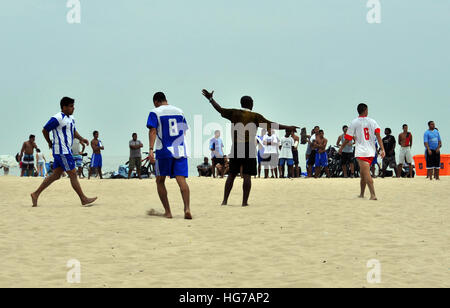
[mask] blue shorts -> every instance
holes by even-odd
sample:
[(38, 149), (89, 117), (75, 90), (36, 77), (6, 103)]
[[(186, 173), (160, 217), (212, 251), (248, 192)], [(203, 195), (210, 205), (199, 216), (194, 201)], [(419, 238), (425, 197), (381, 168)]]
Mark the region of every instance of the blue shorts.
[(315, 166), (318, 167), (327, 167), (328, 165), (328, 156), (326, 152), (322, 153), (316, 153), (316, 157)]
[(378, 156), (377, 154), (374, 158), (373, 162), (372, 162), (371, 166), (376, 166), (374, 165), (378, 164)]
[(169, 176), (170, 178), (174, 178), (178, 176), (188, 177), (188, 158), (181, 158), (177, 159), (173, 158), (161, 158), (156, 160), (155, 166), (156, 176)]
[(294, 164), (294, 160), (292, 159), (288, 159), (280, 158), (279, 161), (279, 165), (281, 166), (285, 166), (286, 162), (288, 166), (293, 166)]
[(93, 154), (91, 160), (91, 168), (102, 168), (102, 155), (100, 154)]
[(80, 155), (73, 155), (73, 158), (75, 162), (76, 166), (77, 167), (79, 168), (83, 166), (83, 157)]
[(56, 168), (61, 168), (65, 171), (71, 171), (75, 169), (75, 162), (72, 156), (73, 155), (55, 154), (54, 157), (53, 170), (58, 169)]

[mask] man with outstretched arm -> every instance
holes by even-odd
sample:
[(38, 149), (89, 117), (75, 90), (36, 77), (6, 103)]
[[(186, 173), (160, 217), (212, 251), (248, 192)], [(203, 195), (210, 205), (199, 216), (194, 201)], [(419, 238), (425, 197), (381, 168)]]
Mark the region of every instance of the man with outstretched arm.
[(385, 158), (385, 149), (380, 135), (382, 130), (375, 120), (368, 118), (368, 106), (362, 102), (357, 108), (359, 115), (358, 119), (353, 120), (351, 125), (345, 137), (345, 140), (338, 153), (341, 155), (345, 147), (355, 139), (356, 145), (356, 151), (355, 156), (356, 156), (360, 167), (361, 177), (361, 191), (360, 198), (364, 198), (366, 186), (368, 186), (370, 191), (371, 196), (370, 200), (377, 200), (373, 180), (370, 173), (370, 166), (374, 159), (376, 152), (375, 144), (377, 140), (381, 148), (381, 157)]
[[(52, 175), (46, 178), (37, 190), (31, 195), (33, 207), (37, 207), (38, 203), (38, 199), (41, 193), (54, 182), (61, 178), (63, 172), (66, 172), (70, 179), (73, 188), (78, 195), (83, 206), (91, 204), (97, 200), (97, 198), (88, 198), (83, 192), (79, 183), (75, 166), (75, 162), (73, 158), (72, 147), (74, 138), (80, 140), (81, 143), (88, 145), (89, 141), (80, 136), (75, 127), (75, 121), (72, 116), (74, 112), (74, 105), (75, 101), (71, 98), (65, 97), (60, 102), (61, 112), (52, 117), (43, 129), (43, 134), (49, 146), (53, 151), (54, 162)], [(53, 135), (53, 141), (49, 138), (50, 131)]]
[(230, 167), (229, 174), (225, 186), (224, 197), (222, 205), (227, 205), (229, 196), (233, 187), (236, 176), (240, 173), (242, 167), (242, 175), (244, 180), (243, 189), (243, 199), (242, 206), (248, 206), (248, 201), (251, 190), (251, 177), (257, 175), (257, 159), (256, 148), (253, 144), (257, 134), (258, 127), (266, 128), (269, 132), (272, 128), (281, 129), (288, 129), (292, 130), (299, 127), (292, 126), (278, 125), (266, 119), (261, 115), (252, 111), (253, 107), (253, 99), (248, 96), (241, 97), (241, 105), (242, 109), (226, 109), (221, 107), (213, 98), (214, 91), (210, 92), (203, 90), (202, 93), (209, 101), (216, 111), (220, 113), (222, 117), (231, 121), (232, 125), (232, 132), (233, 144), (230, 157)]

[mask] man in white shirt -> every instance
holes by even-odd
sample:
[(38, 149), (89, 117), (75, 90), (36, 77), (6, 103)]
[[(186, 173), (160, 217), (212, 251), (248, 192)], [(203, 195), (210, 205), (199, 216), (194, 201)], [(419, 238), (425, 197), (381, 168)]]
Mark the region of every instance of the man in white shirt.
[(285, 166), (287, 162), (288, 168), (288, 178), (293, 178), (294, 176), (294, 168), (293, 170), (294, 163), (294, 159), (293, 150), (295, 142), (293, 138), (292, 137), (292, 133), (290, 130), (286, 130), (286, 135), (282, 138), (281, 139), (281, 143), (280, 147), (281, 147), (279, 163), (280, 173), (280, 178), (284, 178), (285, 172)]
[(279, 157), (278, 159), (279, 138), (275, 135), (274, 130), (269, 130), (263, 139), (263, 143), (265, 148), (264, 151), (264, 157), (263, 161), (265, 162), (265, 178), (268, 178), (269, 174), (269, 168), (272, 174), (272, 178), (278, 178), (278, 163)]
[(345, 140), (338, 153), (342, 155), (343, 149), (354, 139), (356, 143), (356, 151), (355, 156), (356, 156), (360, 167), (361, 177), (361, 191), (360, 198), (364, 198), (366, 186), (368, 186), (371, 194), (370, 200), (377, 200), (377, 199), (374, 187), (374, 183), (370, 173), (370, 166), (374, 159), (376, 152), (375, 144), (377, 140), (381, 148), (381, 157), (385, 158), (385, 149), (380, 135), (381, 131), (380, 127), (375, 120), (368, 118), (368, 106), (362, 102), (358, 107), (359, 117), (353, 121), (345, 137)]

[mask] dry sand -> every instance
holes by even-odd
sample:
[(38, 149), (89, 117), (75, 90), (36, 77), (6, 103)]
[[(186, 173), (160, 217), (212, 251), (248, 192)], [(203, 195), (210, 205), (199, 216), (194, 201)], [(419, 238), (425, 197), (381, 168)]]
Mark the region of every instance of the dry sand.
[[(0, 287), (303, 287), (450, 287), (450, 208), (449, 179), (431, 183), (423, 178), (375, 180), (380, 200), (376, 202), (357, 199), (359, 184), (358, 179), (284, 180), (255, 180), (249, 208), (241, 208), (241, 180), (237, 181), (228, 207), (221, 207), (224, 180), (190, 178), (194, 221), (184, 221), (181, 198), (175, 181), (167, 183), (175, 220), (146, 216), (147, 209), (161, 209), (154, 180), (103, 180), (81, 181), (88, 196), (98, 195), (99, 200), (93, 208), (82, 208), (67, 179), (60, 180), (41, 196), (39, 208), (32, 209), (29, 194), (42, 180), (0, 177)], [(81, 261), (81, 284), (71, 285), (66, 282), (67, 262), (70, 258)], [(381, 262), (382, 284), (372, 285), (367, 282), (367, 261), (374, 258)]]

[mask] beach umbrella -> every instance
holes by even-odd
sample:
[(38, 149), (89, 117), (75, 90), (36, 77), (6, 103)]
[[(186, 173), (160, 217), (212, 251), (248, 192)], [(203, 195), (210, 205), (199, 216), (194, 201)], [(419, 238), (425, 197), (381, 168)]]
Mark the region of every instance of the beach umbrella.
[(0, 166), (9, 168), (13, 168), (18, 167), (18, 163), (16, 161), (15, 157), (14, 157), (10, 155), (0, 155)]

